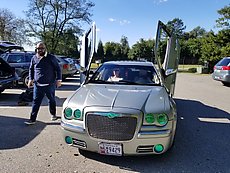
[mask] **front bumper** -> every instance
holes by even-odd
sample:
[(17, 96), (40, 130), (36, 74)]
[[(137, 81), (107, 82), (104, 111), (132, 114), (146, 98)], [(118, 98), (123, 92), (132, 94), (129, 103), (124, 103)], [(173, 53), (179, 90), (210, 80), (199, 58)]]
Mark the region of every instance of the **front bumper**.
[[(161, 154), (167, 151), (171, 146), (173, 142), (175, 133), (176, 125), (176, 120), (173, 120), (168, 122), (167, 126), (172, 128), (162, 129), (164, 128), (158, 128), (150, 126), (144, 126), (140, 128), (140, 129), (134, 136), (131, 140), (127, 141), (113, 141), (98, 139), (91, 137), (85, 129), (79, 126), (72, 125), (62, 121), (61, 126), (63, 130), (63, 136), (65, 140), (67, 136), (68, 137), (72, 138), (74, 142), (69, 145), (71, 145), (79, 148), (82, 149), (93, 152), (100, 153), (99, 146), (100, 143), (117, 144), (121, 144), (122, 148), (122, 155), (138, 155), (157, 154)], [(154, 147), (158, 144), (161, 144), (164, 148), (162, 152), (159, 153), (154, 151)]]

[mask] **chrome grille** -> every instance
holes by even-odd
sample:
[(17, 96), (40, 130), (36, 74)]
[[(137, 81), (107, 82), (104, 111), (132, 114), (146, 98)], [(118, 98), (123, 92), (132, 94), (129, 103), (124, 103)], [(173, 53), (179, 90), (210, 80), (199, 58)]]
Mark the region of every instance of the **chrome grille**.
[(135, 131), (137, 123), (137, 118), (132, 116), (122, 116), (118, 117), (110, 118), (106, 116), (102, 116), (98, 114), (88, 113), (87, 116), (87, 124), (89, 135), (95, 138), (100, 139), (116, 141), (125, 141), (130, 140), (133, 138)]

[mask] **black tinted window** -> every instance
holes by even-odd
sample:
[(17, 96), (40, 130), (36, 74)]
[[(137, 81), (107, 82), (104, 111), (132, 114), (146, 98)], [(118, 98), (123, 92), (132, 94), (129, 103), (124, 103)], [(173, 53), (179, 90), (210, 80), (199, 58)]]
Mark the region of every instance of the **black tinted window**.
[(27, 54), (26, 57), (26, 62), (31, 62), (31, 60), (33, 56), (33, 54)]
[(25, 62), (25, 58), (23, 54), (9, 54), (8, 60), (6, 60), (10, 63), (21, 63)]

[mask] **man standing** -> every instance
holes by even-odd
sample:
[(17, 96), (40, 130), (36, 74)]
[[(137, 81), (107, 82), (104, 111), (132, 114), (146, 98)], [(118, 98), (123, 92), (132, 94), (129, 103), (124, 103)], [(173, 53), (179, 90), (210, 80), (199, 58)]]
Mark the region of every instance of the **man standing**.
[(31, 125), (35, 124), (38, 112), (43, 99), (45, 95), (46, 95), (49, 101), (49, 109), (51, 116), (51, 120), (57, 120), (56, 113), (55, 88), (61, 86), (61, 70), (57, 60), (55, 56), (52, 55), (47, 53), (46, 47), (44, 43), (40, 42), (36, 45), (36, 54), (32, 57), (31, 62), (29, 69), (29, 78), (28, 87), (34, 87), (33, 92), (33, 98), (32, 109), (29, 120), (25, 122), (25, 124), (30, 125)]

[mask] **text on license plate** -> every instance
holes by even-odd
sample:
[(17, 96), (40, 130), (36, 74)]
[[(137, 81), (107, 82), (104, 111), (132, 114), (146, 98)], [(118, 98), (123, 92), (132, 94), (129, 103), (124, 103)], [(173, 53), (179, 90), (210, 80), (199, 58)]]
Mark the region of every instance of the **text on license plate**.
[(99, 143), (99, 152), (100, 154), (111, 155), (121, 156), (122, 154), (122, 148), (121, 144), (117, 144), (105, 143)]

